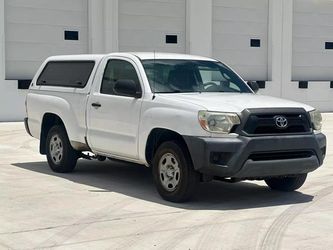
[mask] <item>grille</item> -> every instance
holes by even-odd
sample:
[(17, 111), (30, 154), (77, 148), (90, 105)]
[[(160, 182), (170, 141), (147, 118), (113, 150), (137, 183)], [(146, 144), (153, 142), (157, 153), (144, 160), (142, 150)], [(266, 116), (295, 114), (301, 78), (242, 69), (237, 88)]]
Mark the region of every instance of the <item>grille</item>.
[(255, 153), (250, 155), (249, 158), (250, 159), (254, 161), (258, 161), (277, 160), (293, 159), (304, 158), (308, 158), (314, 155), (315, 154), (311, 151), (297, 151), (295, 152), (271, 152)]
[[(307, 116), (304, 114), (250, 114), (246, 123), (243, 129), (244, 132), (251, 135), (264, 134), (291, 134), (306, 133), (311, 132), (311, 128)], [(285, 117), (288, 121), (287, 127), (282, 129), (277, 126), (275, 120), (276, 116), (281, 116)]]

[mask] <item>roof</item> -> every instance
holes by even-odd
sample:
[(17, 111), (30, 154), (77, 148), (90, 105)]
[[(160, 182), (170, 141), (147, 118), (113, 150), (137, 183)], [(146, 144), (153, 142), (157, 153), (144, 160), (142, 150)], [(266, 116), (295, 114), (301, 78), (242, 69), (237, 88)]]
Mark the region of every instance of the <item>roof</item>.
[(65, 60), (63, 61), (74, 60), (100, 60), (107, 55), (112, 56), (112, 55), (117, 56), (131, 57), (135, 56), (142, 60), (157, 59), (165, 59), (186, 60), (195, 60), (216, 61), (214, 59), (206, 57), (191, 55), (187, 54), (167, 53), (155, 52), (157, 53), (151, 52), (118, 52), (120, 53), (102, 54), (88, 54), (70, 55), (66, 55), (52, 56), (48, 58), (48, 62), (53, 60), (58, 61)]
[(213, 59), (206, 57), (198, 56), (186, 54), (169, 53), (165, 53), (157, 52), (156, 53), (152, 52), (128, 52), (138, 57), (142, 60), (151, 59), (174, 59), (193, 60), (198, 60), (213, 61), (217, 61)]
[(102, 59), (105, 55), (101, 54), (78, 54), (76, 55), (62, 55), (52, 56), (48, 58), (49, 61), (56, 60), (54, 61), (58, 61), (65, 60), (63, 61), (74, 60), (72, 61), (79, 60), (98, 60)]

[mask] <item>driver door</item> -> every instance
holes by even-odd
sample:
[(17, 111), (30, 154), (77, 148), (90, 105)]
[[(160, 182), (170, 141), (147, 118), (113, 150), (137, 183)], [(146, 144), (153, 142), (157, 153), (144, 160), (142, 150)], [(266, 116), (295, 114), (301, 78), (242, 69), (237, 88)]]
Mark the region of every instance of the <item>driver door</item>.
[(108, 155), (128, 159), (138, 159), (138, 131), (142, 102), (142, 98), (138, 98), (118, 95), (114, 90), (114, 85), (117, 80), (132, 80), (141, 88), (140, 76), (136, 64), (129, 59), (112, 58), (104, 62), (104, 73), (100, 72), (103, 77), (99, 80), (100, 84), (92, 92), (88, 102), (88, 130), (87, 137), (89, 145), (93, 151)]

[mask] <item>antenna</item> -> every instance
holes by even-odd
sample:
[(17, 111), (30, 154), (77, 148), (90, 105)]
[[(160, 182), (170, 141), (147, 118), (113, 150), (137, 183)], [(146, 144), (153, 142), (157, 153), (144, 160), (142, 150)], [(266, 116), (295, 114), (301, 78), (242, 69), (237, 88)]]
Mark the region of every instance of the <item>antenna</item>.
[(153, 93), (152, 100), (154, 100), (156, 96), (155, 95), (155, 63), (156, 57), (155, 52), (156, 54), (155, 50), (154, 50), (153, 54), (154, 52), (153, 67), (153, 91), (152, 89)]

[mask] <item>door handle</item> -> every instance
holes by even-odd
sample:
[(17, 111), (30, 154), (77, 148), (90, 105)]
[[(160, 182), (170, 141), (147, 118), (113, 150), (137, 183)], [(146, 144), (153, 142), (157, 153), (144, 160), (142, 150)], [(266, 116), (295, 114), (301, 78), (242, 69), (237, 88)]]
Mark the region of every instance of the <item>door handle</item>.
[(94, 108), (98, 108), (101, 107), (101, 104), (99, 103), (93, 103), (91, 104)]

